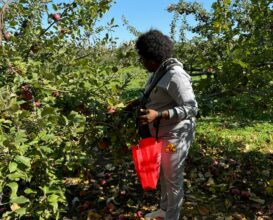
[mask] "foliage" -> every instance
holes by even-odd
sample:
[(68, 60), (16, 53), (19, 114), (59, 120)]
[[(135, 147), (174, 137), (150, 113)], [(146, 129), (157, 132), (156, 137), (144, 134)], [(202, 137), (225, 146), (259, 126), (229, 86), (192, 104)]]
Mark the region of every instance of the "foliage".
[[(122, 166), (122, 172), (126, 177), (126, 181), (120, 180), (117, 187), (121, 185), (128, 191), (134, 192), (126, 197), (126, 207), (133, 208), (137, 181), (131, 172), (124, 174), (132, 164), (123, 161), (129, 157), (128, 148), (137, 138), (134, 128), (135, 122), (126, 111), (122, 111), (125, 102), (137, 96), (144, 84), (144, 70), (139, 68), (137, 57), (133, 42), (124, 43), (118, 49), (110, 34), (116, 26), (113, 18), (106, 27), (95, 25), (111, 5), (111, 0), (79, 1), (40, 1), (20, 0), (16, 1), (6, 0), (1, 2), (0, 21), (0, 168), (0, 216), (5, 219), (31, 218), (38, 219), (57, 219), (69, 212), (68, 208), (78, 203), (73, 196), (69, 204), (67, 200), (71, 191), (67, 190), (67, 177), (76, 176), (88, 181), (90, 185), (103, 193), (100, 186), (90, 176), (101, 178), (96, 162), (96, 157), (103, 163), (107, 156), (114, 160), (102, 168), (112, 172), (117, 166)], [(213, 13), (206, 12), (200, 5), (182, 2), (168, 9), (176, 11), (176, 19), (182, 13), (194, 13), (200, 24), (194, 30), (200, 37), (187, 42), (183, 38), (183, 44), (177, 42), (176, 47), (177, 54), (186, 64), (187, 69), (201, 68), (214, 74), (214, 77), (199, 80), (196, 84), (201, 91), (198, 97), (202, 113), (215, 115), (228, 109), (229, 113), (239, 112), (238, 117), (246, 114), (252, 118), (258, 118), (260, 112), (264, 113), (260, 119), (270, 118), (272, 98), (271, 92), (272, 80), (270, 72), (272, 57), (272, 37), (268, 32), (268, 24), (272, 11), (265, 1), (258, 2), (253, 0), (250, 4), (232, 3), (228, 1), (219, 1), (215, 4)], [(219, 128), (208, 128), (201, 123), (198, 131), (209, 131), (209, 135), (201, 132), (196, 145), (200, 147), (205, 142), (206, 147), (220, 145), (234, 148), (250, 137), (238, 128), (238, 133), (243, 133), (234, 141), (229, 140), (229, 134), (233, 135), (232, 130), (223, 131), (223, 136), (214, 135)], [(257, 144), (264, 146), (264, 141), (271, 144), (272, 140), (255, 132), (259, 130), (273, 129), (270, 124), (265, 123), (262, 128), (257, 125), (248, 128), (251, 133), (255, 133), (255, 138), (246, 143), (252, 148)], [(212, 93), (211, 97), (218, 94), (224, 95), (236, 86), (233, 95), (222, 100), (204, 96), (204, 91)], [(128, 29), (136, 35), (140, 34), (124, 19)], [(249, 96), (237, 95), (246, 91), (256, 91)], [(88, 197), (99, 196), (96, 192), (88, 191)], [(238, 125), (220, 121), (220, 125), (234, 126)], [(258, 112), (252, 111), (249, 106), (258, 106)], [(113, 193), (113, 187), (106, 184), (109, 193)], [(272, 184), (265, 183), (271, 193)], [(208, 191), (219, 190), (216, 186)], [(264, 33), (256, 31), (259, 26)], [(136, 81), (130, 81), (138, 74)], [(106, 187), (102, 178), (101, 186)], [(107, 213), (112, 214), (108, 206)], [(130, 218), (136, 218), (133, 213)], [(185, 24), (184, 28), (191, 28)], [(105, 37), (100, 37), (103, 32)]]
[[(64, 1), (59, 1), (55, 4), (50, 1), (20, 1), (6, 1), (2, 8), (1, 15), (0, 62), (0, 108), (1, 114), (0, 125), (0, 202), (3, 206), (1, 213), (5, 219), (14, 219), (22, 216), (40, 219), (58, 218), (67, 207), (63, 177), (84, 171), (85, 167), (91, 166), (95, 152), (94, 148), (104, 140), (106, 135), (117, 137), (115, 133), (107, 134), (111, 129), (116, 131), (115, 123), (120, 124), (117, 118), (112, 120), (108, 113), (111, 107), (123, 107), (119, 97), (121, 88), (125, 88), (131, 79), (131, 73), (119, 74), (119, 68), (125, 65), (116, 58), (117, 51), (111, 48), (115, 43), (108, 33), (116, 27), (113, 18), (106, 27), (100, 26), (96, 28), (95, 24), (110, 7), (111, 1), (107, 0), (89, 1), (73, 1), (69, 4)], [(124, 139), (113, 139), (113, 144), (125, 145)], [(105, 37), (100, 39), (99, 34), (106, 31)], [(125, 127), (118, 129), (119, 133), (124, 131)], [(128, 56), (126, 52), (122, 56)]]
[[(214, 73), (214, 79), (204, 80), (200, 83), (200, 89), (205, 92), (209, 89), (210, 92), (216, 92), (231, 91), (234, 89), (248, 89), (255, 90), (266, 89), (265, 96), (272, 96), (272, 89), (273, 77), (272, 73), (273, 57), (272, 45), (273, 39), (272, 29), (273, 15), (271, 1), (267, 0), (258, 1), (254, 0), (235, 1), (225, 0), (218, 0), (213, 3), (211, 12), (206, 11), (201, 4), (195, 2), (191, 3), (181, 0), (178, 4), (170, 5), (168, 10), (175, 14), (171, 29), (175, 39), (175, 32), (178, 28), (181, 36), (185, 36), (185, 31), (191, 31), (197, 36), (188, 41), (182, 37), (177, 43), (177, 56), (183, 60), (189, 67), (189, 71), (195, 68), (203, 69), (203, 70)], [(195, 26), (190, 26), (185, 19), (188, 15), (193, 15), (197, 23)], [(180, 17), (182, 17), (182, 22), (179, 29), (178, 27)]]

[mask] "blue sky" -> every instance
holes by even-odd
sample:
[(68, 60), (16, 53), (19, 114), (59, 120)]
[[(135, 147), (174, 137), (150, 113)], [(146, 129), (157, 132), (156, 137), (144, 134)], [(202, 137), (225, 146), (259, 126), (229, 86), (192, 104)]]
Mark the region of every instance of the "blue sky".
[[(111, 36), (119, 38), (119, 42), (133, 40), (135, 37), (123, 26), (122, 21), (123, 14), (128, 21), (130, 25), (134, 26), (139, 32), (144, 32), (152, 28), (160, 29), (163, 33), (168, 34), (170, 33), (170, 25), (173, 17), (172, 13), (167, 12), (167, 7), (171, 4), (175, 4), (179, 2), (179, 0), (116, 0), (116, 2), (104, 16), (101, 22), (103, 24), (109, 21), (113, 18), (115, 19), (115, 23), (120, 26), (114, 30), (116, 31)], [(215, 0), (196, 0), (200, 3), (208, 10), (210, 10), (212, 4)], [(191, 23), (195, 21), (191, 18), (189, 21)], [(190, 39), (191, 34), (186, 36)]]

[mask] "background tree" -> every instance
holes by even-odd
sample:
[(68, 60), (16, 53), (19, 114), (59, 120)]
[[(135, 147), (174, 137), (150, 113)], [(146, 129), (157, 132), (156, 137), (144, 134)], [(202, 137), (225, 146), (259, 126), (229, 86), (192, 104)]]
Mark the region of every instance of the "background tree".
[[(216, 78), (228, 88), (261, 88), (265, 86), (269, 87), (272, 82), (272, 76), (271, 72), (272, 66), (272, 23), (273, 19), (272, 10), (272, 5), (268, 0), (260, 1), (250, 1), (252, 0), (236, 1), (225, 0), (223, 1), (217, 1), (212, 5), (213, 11), (211, 12), (205, 11), (199, 3), (189, 3), (182, 1), (175, 5), (169, 6), (169, 11), (183, 16), (193, 14), (197, 22), (196, 26), (192, 26), (183, 24), (181, 26), (180, 32), (191, 31), (199, 36), (198, 40), (201, 50), (195, 53), (205, 58), (198, 65), (206, 64), (211, 66), (217, 71)], [(174, 27), (180, 23), (173, 22)], [(209, 56), (211, 60), (207, 60)]]
[[(182, 33), (180, 36), (184, 36), (184, 31), (192, 31), (196, 36), (192, 40), (186, 41), (180, 38), (177, 43), (177, 56), (183, 60), (189, 66), (189, 70), (194, 67), (214, 73), (214, 78), (202, 80), (199, 85), (199, 89), (205, 93), (220, 95), (236, 95), (244, 93), (250, 94), (254, 99), (254, 96), (260, 96), (253, 103), (262, 108), (269, 109), (272, 104), (272, 99), (267, 97), (272, 97), (273, 76), (272, 72), (273, 58), (272, 44), (273, 36), (272, 31), (273, 14), (271, 1), (265, 0), (260, 1), (252, 0), (236, 1), (226, 0), (218, 0), (212, 4), (212, 11), (207, 11), (198, 3), (191, 3), (181, 0), (178, 4), (170, 5), (168, 11), (174, 13), (174, 19), (172, 23), (172, 30), (174, 38), (177, 30)], [(179, 20), (180, 17), (184, 18), (189, 15), (193, 15), (197, 22), (195, 26), (189, 25), (185, 19)]]

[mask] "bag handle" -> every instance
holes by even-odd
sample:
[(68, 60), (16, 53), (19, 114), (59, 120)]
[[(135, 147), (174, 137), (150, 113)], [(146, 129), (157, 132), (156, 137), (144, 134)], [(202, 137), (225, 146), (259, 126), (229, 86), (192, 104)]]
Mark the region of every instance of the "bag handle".
[(156, 129), (156, 142), (158, 142), (158, 138), (159, 128), (161, 118), (157, 118), (155, 122), (154, 121), (154, 126)]

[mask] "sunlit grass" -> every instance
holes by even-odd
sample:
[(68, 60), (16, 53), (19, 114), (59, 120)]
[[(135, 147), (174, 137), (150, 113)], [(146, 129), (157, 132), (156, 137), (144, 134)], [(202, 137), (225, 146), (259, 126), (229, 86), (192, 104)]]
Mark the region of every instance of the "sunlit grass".
[(197, 143), (201, 139), (209, 144), (213, 145), (226, 148), (230, 150), (241, 150), (245, 152), (250, 151), (260, 151), (264, 153), (273, 153), (273, 124), (269, 122), (263, 121), (255, 121), (243, 119), (240, 121), (234, 119), (234, 118), (221, 115), (222, 116), (211, 116), (202, 118), (198, 120), (197, 125), (197, 133), (196, 137)]

